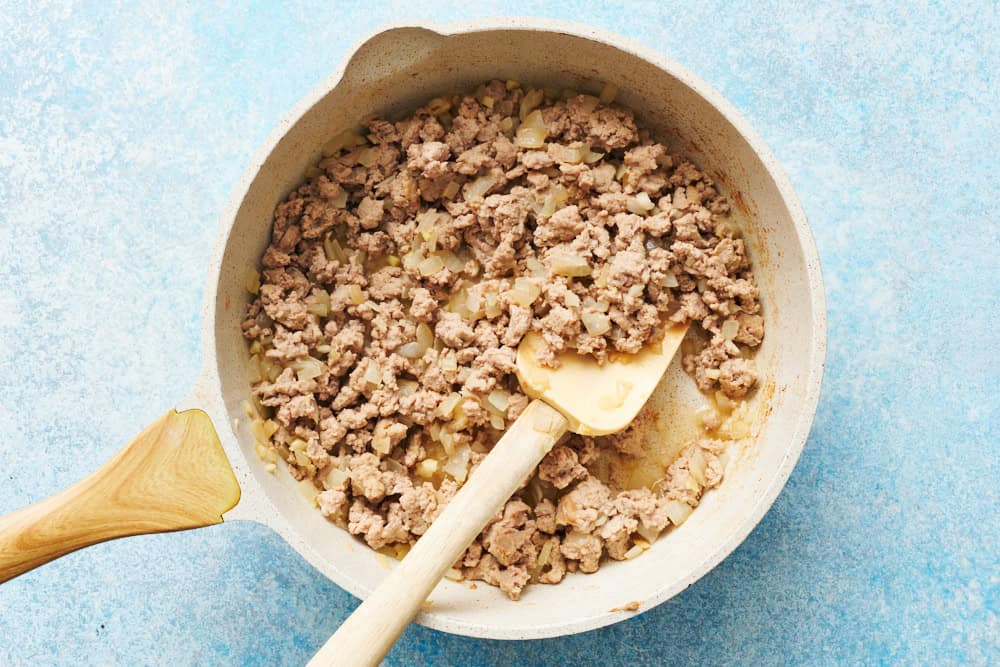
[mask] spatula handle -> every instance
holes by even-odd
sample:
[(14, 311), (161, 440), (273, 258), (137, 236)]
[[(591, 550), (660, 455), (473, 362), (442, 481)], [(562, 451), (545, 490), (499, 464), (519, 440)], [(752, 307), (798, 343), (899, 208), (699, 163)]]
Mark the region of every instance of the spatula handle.
[(377, 665), (417, 613), (442, 576), (458, 559), (487, 523), (503, 506), (567, 429), (567, 421), (560, 413), (541, 401), (535, 399), (522, 413), (406, 556), (341, 626), (308, 664), (312, 667), (341, 666), (357, 667)]
[(147, 428), (99, 469), (64, 491), (0, 519), (0, 583), (78, 549), (118, 537), (193, 528), (221, 523), (223, 513), (235, 506), (240, 497), (240, 489), (208, 415), (201, 410), (171, 411)]

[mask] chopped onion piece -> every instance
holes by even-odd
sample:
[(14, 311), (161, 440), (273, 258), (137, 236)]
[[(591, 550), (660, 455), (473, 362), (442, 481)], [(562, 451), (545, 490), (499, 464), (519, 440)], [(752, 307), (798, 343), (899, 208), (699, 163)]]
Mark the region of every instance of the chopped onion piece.
[(442, 196), (446, 199), (452, 200), (458, 193), (460, 188), (460, 184), (456, 181), (452, 181), (447, 184), (442, 192)]
[(726, 341), (731, 341), (735, 338), (739, 331), (739, 324), (738, 320), (732, 319), (728, 319), (722, 323), (721, 332)]
[(263, 378), (263, 373), (261, 363), (261, 357), (256, 354), (250, 356), (249, 361), (249, 381), (253, 384), (259, 383)]
[(505, 294), (508, 300), (512, 303), (529, 309), (541, 293), (541, 289), (535, 281), (529, 278), (519, 277), (514, 280), (514, 286), (509, 290)]
[(431, 347), (434, 342), (434, 333), (426, 323), (421, 322), (416, 328), (416, 338), (418, 343), (426, 349)]
[(245, 286), (247, 291), (251, 294), (257, 295), (261, 284), (260, 277), (260, 273), (253, 269), (247, 271)]
[(396, 354), (409, 359), (414, 359), (421, 358), (428, 349), (417, 342), (410, 342), (402, 345), (394, 351)]
[(444, 250), (434, 253), (441, 258), (445, 267), (454, 273), (461, 273), (466, 267), (466, 263), (454, 253), (448, 250)]
[(603, 86), (603, 87), (599, 95), (600, 102), (606, 105), (612, 103), (619, 92), (619, 88), (615, 85), (609, 82)]
[(378, 366), (374, 363), (369, 363), (362, 378), (370, 385), (379, 386), (382, 384), (382, 376)]
[(310, 380), (322, 374), (327, 368), (326, 364), (310, 356), (308, 356), (303, 359), (298, 359), (290, 363), (290, 366), (296, 373), (299, 380)]
[(484, 310), (485, 314), (488, 319), (493, 319), (499, 316), (502, 312), (502, 308), (499, 297), (497, 294), (491, 292), (485, 295), (485, 308)]
[(324, 157), (330, 157), (335, 155), (345, 148), (349, 149), (366, 143), (365, 138), (361, 136), (352, 129), (347, 129), (337, 134), (322, 147), (321, 150)]
[(468, 473), (470, 453), (471, 451), (468, 445), (461, 445), (452, 453), (443, 468), (444, 472), (451, 476), (458, 482), (464, 482)]
[(673, 524), (679, 526), (689, 517), (693, 510), (691, 506), (679, 500), (668, 500), (663, 504), (663, 509)]
[(489, 190), (499, 183), (500, 179), (491, 173), (487, 175), (482, 176), (467, 184), (464, 191), (464, 200), (467, 202), (477, 199), (483, 198)]
[(438, 471), (438, 461), (434, 459), (425, 459), (415, 466), (415, 473), (419, 476), (426, 479), (431, 477)]
[(572, 277), (581, 277), (591, 275), (592, 270), (586, 259), (580, 255), (571, 253), (565, 250), (553, 250), (548, 257), (549, 263), (554, 274)]
[(645, 192), (641, 192), (636, 195), (632, 196), (627, 199), (626, 206), (629, 211), (638, 215), (646, 215), (655, 208), (655, 204), (650, 199), (649, 195)]
[(357, 160), (359, 164), (365, 167), (371, 167), (375, 162), (378, 156), (377, 150), (373, 147), (366, 147), (359, 152)]
[(448, 111), (451, 107), (451, 102), (446, 98), (442, 97), (438, 97), (430, 100), (425, 106), (425, 107), (430, 114), (436, 116)]
[(553, 143), (548, 145), (547, 150), (548, 154), (558, 163), (577, 164), (584, 161), (585, 156), (589, 154), (589, 146), (569, 147)]
[(526, 267), (532, 276), (542, 278), (547, 277), (549, 273), (548, 268), (540, 261), (534, 257), (529, 257), (525, 263)]
[(707, 462), (703, 450), (699, 447), (695, 446), (689, 456), (689, 471), (693, 478), (698, 482), (699, 486), (704, 486), (706, 482), (705, 474), (707, 467)]
[(501, 417), (496, 415), (491, 415), (489, 420), (492, 427), (497, 430), (503, 430), (506, 428), (506, 424), (505, 420)]
[(674, 273), (668, 273), (660, 280), (660, 284), (665, 287), (671, 288), (678, 287), (679, 283), (677, 277)]
[(346, 253), (338, 241), (334, 237), (332, 232), (328, 232), (324, 237), (323, 243), (324, 251), (328, 261), (336, 261), (343, 265), (348, 264), (348, 258)]
[(487, 402), (495, 408), (499, 413), (504, 414), (506, 411), (509, 403), (510, 395), (509, 393), (502, 389), (494, 389), (487, 397)]
[(336, 467), (332, 467), (328, 473), (324, 476), (323, 483), (324, 487), (329, 490), (342, 490), (346, 489), (350, 478), (349, 474), (343, 469)]
[(593, 336), (600, 336), (606, 333), (610, 330), (611, 326), (610, 318), (606, 314), (588, 311), (584, 311), (581, 316), (581, 320), (588, 333)]
[(593, 151), (588, 149), (586, 153), (583, 158), (583, 162), (587, 164), (592, 164), (597, 162), (603, 158), (605, 154)]
[(539, 149), (545, 146), (545, 141), (547, 134), (546, 128), (540, 128), (526, 127), (522, 126), (516, 133), (515, 141), (515, 145), (521, 148), (530, 149)]
[(439, 405), (437, 412), (440, 417), (447, 419), (452, 415), (457, 405), (464, 398), (456, 392), (453, 392), (445, 397)]
[(730, 412), (734, 409), (736, 404), (721, 390), (717, 390), (715, 393), (715, 399), (717, 405), (721, 411), (728, 414)]
[(541, 112), (536, 110), (531, 112), (524, 120), (517, 130), (515, 137), (515, 144), (523, 148), (534, 149), (542, 148), (545, 143), (545, 139), (547, 135), (547, 128), (542, 117)]
[(435, 275), (445, 268), (444, 263), (440, 257), (435, 255), (433, 255), (420, 262), (417, 269), (421, 275), (426, 276)]
[(355, 305), (359, 305), (365, 302), (365, 297), (360, 286), (356, 284), (352, 284), (348, 286), (347, 293), (349, 298)]
[(307, 311), (320, 317), (324, 317), (328, 316), (330, 307), (330, 294), (324, 290), (315, 287), (312, 292), (304, 300)]
[(540, 89), (530, 89), (522, 99), (519, 110), (519, 118), (525, 122), (541, 103), (544, 98), (544, 91)]
[(415, 394), (420, 388), (419, 382), (412, 380), (398, 380), (398, 388), (400, 396), (409, 396)]

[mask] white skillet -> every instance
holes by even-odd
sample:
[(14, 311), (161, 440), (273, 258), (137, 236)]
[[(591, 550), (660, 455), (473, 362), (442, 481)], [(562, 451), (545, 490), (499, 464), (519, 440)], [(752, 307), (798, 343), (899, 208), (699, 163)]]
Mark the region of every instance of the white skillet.
[[(756, 360), (763, 373), (762, 388), (751, 407), (752, 435), (727, 466), (726, 478), (684, 525), (668, 533), (640, 558), (603, 567), (597, 574), (568, 576), (559, 586), (535, 586), (515, 603), (495, 589), (442, 581), (430, 595), (430, 605), (415, 622), (463, 635), (511, 639), (541, 638), (578, 632), (622, 620), (627, 614), (614, 610), (635, 601), (640, 612), (664, 601), (690, 585), (733, 550), (759, 521), (786, 481), (806, 439), (818, 399), (825, 348), (825, 307), (818, 259), (805, 219), (788, 181), (764, 143), (726, 100), (687, 70), (656, 52), (621, 37), (583, 26), (540, 19), (512, 18), (423, 27), (399, 27), (376, 32), (284, 118), (252, 159), (223, 216), (208, 275), (203, 312), (203, 372), (190, 397), (158, 421), (97, 472), (68, 491), (0, 520), (0, 581), (90, 543), (127, 535), (195, 527), (245, 518), (270, 526), (322, 573), (353, 594), (364, 597), (385, 577), (391, 564), (330, 523), (304, 501), (286, 474), (266, 474), (253, 452), (253, 440), (241, 404), (248, 394), (247, 349), (238, 329), (247, 298), (243, 287), (247, 268), (255, 265), (268, 241), (272, 208), (298, 183), (326, 140), (370, 113), (398, 114), (437, 94), (461, 90), (494, 77), (593, 91), (608, 80), (622, 88), (618, 100), (638, 111), (644, 123), (671, 139), (672, 148), (705, 168), (734, 199), (760, 281), (768, 334)], [(646, 428), (651, 451), (664, 454), (694, 432), (693, 420), (684, 420), (703, 400), (674, 363), (650, 401)]]

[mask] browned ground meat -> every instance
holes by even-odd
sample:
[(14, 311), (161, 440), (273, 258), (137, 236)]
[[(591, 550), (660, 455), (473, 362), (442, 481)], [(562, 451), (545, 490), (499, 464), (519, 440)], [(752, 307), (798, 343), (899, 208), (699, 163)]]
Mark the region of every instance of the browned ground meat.
[[(669, 323), (696, 322), (707, 342), (682, 360), (700, 388), (737, 400), (753, 390), (758, 376), (744, 352), (760, 344), (764, 329), (751, 268), (735, 225), (725, 220), (729, 207), (708, 177), (689, 162), (678, 160), (637, 125), (631, 112), (584, 94), (554, 100), (510, 82), (491, 81), (472, 95), (435, 99), (402, 121), (371, 120), (366, 137), (345, 134), (324, 148), (324, 158), (275, 211), (273, 233), (242, 329), (251, 343), (255, 397), (265, 414), (254, 424), (260, 454), (271, 463), (282, 457), (293, 476), (316, 490), (319, 510), (373, 547), (399, 554), (422, 534), (511, 421), (528, 405), (514, 374), (516, 346), (528, 331), (539, 332), (546, 343), (538, 360), (551, 365), (562, 350), (573, 349), (604, 362), (611, 351), (635, 353)], [(567, 571), (594, 572), (604, 558), (634, 558), (669, 524), (682, 522), (705, 490), (721, 480), (721, 440), (695, 440), (670, 467), (657, 489), (612, 490), (588, 471), (598, 446), (611, 446), (630, 456), (626, 441), (569, 436), (544, 459), (535, 477), (511, 499), (454, 568), (461, 577), (485, 580), (516, 600), (528, 582), (558, 583)]]

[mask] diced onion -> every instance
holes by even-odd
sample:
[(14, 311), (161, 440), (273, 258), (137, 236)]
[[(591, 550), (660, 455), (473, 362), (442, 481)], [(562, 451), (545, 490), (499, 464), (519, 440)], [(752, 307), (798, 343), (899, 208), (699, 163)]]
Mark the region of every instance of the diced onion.
[(696, 446), (693, 449), (689, 457), (689, 470), (691, 474), (700, 486), (704, 486), (706, 482), (705, 474), (707, 466), (707, 462), (702, 449)]
[(437, 472), (439, 464), (437, 460), (433, 459), (425, 459), (416, 465), (415, 469), (415, 473), (419, 476), (426, 479), (432, 477)]
[(450, 418), (459, 402), (461, 401), (463, 397), (455, 391), (444, 398), (438, 407), (438, 415), (445, 419)]
[(672, 273), (668, 273), (660, 280), (660, 284), (665, 287), (672, 288), (677, 287), (679, 283), (676, 275)]
[(421, 275), (426, 276), (435, 275), (445, 268), (444, 263), (440, 257), (435, 255), (431, 255), (419, 263), (417, 269)]
[(638, 215), (646, 215), (655, 208), (655, 204), (650, 199), (649, 195), (645, 192), (641, 192), (636, 195), (629, 197), (626, 203), (626, 208), (631, 212)]
[(693, 510), (691, 506), (679, 500), (668, 500), (663, 504), (663, 509), (673, 524), (679, 526), (689, 517)]
[(255, 295), (259, 293), (259, 289), (261, 284), (260, 277), (260, 273), (253, 269), (248, 270), (246, 277), (245, 287), (248, 292)]
[(434, 342), (434, 333), (426, 323), (421, 322), (416, 328), (416, 338), (418, 343), (423, 346), (425, 350), (431, 347)]
[(728, 319), (722, 323), (721, 330), (722, 336), (728, 341), (734, 340), (739, 331), (739, 324), (738, 320), (732, 319)]
[(609, 82), (603, 86), (603, 87), (599, 95), (600, 102), (606, 105), (612, 103), (620, 89), (615, 85)]
[(484, 311), (487, 318), (489, 319), (493, 319), (499, 316), (502, 312), (502, 308), (499, 297), (497, 294), (491, 292), (486, 294), (484, 301), (485, 303), (485, 307)]
[(587, 164), (592, 164), (597, 162), (603, 158), (605, 154), (588, 150), (583, 158), (583, 162)]
[(610, 318), (606, 314), (588, 311), (584, 311), (580, 317), (588, 333), (593, 336), (600, 336), (606, 333), (610, 330), (611, 326)]
[(535, 257), (529, 257), (525, 263), (526, 267), (532, 276), (542, 278), (547, 277), (549, 272), (547, 267)]
[(362, 378), (370, 385), (378, 386), (382, 384), (382, 376), (378, 366), (374, 363), (369, 363)]
[(417, 342), (410, 342), (402, 345), (394, 351), (395, 353), (406, 358), (415, 359), (422, 357), (427, 348), (421, 345)]
[(454, 253), (448, 250), (444, 250), (434, 253), (439, 257), (440, 257), (445, 267), (454, 273), (461, 273), (465, 268), (466, 263)]
[(325, 476), (323, 480), (324, 487), (329, 490), (343, 490), (347, 487), (350, 477), (348, 472), (340, 468), (333, 466)]
[(430, 100), (425, 106), (425, 107), (430, 114), (436, 116), (448, 111), (451, 107), (451, 103), (447, 98), (439, 97)]
[(513, 287), (504, 294), (510, 302), (525, 308), (530, 308), (541, 293), (541, 289), (535, 281), (529, 278), (521, 277), (515, 279)]
[(467, 202), (477, 199), (483, 198), (489, 190), (499, 183), (499, 178), (491, 174), (482, 176), (467, 184), (464, 191), (464, 200)]
[(444, 472), (448, 474), (458, 482), (464, 482), (468, 474), (469, 460), (471, 451), (468, 445), (462, 445), (455, 449), (443, 467)]
[(348, 198), (348, 193), (345, 189), (341, 189), (338, 194), (329, 200), (330, 205), (334, 208), (341, 209), (345, 208), (347, 204)]
[(721, 411), (727, 414), (733, 410), (735, 406), (735, 404), (723, 391), (719, 390), (715, 392), (715, 399), (717, 405)]
[(347, 290), (349, 299), (356, 305), (359, 305), (365, 302), (365, 297), (360, 286), (356, 284), (349, 285)]
[(635, 544), (624, 554), (624, 559), (629, 560), (633, 559), (640, 555), (645, 551), (649, 549), (650, 544), (644, 540), (637, 540)]
[(532, 89), (526, 93), (521, 102), (519, 110), (519, 117), (523, 122), (531, 115), (544, 99), (544, 91), (540, 89)]
[(536, 110), (531, 112), (524, 120), (517, 130), (515, 137), (515, 144), (520, 147), (528, 149), (538, 149), (544, 147), (547, 134), (547, 128), (542, 117), (541, 112)]
[(491, 415), (489, 420), (492, 427), (497, 430), (504, 430), (506, 427), (506, 423), (503, 417), (500, 417), (496, 415)]
[(586, 259), (578, 254), (571, 253), (565, 250), (555, 250), (549, 254), (548, 260), (554, 274), (572, 277), (581, 277), (591, 275), (592, 270)]
[(419, 389), (419, 382), (412, 380), (398, 380), (398, 388), (400, 396), (409, 396), (415, 394)]
[(338, 241), (333, 236), (332, 232), (329, 232), (325, 235), (323, 243), (324, 251), (328, 261), (336, 261), (343, 265), (348, 264), (348, 258), (346, 253)]
[(330, 296), (328, 292), (319, 288), (315, 288), (304, 300), (307, 311), (320, 317), (324, 317), (328, 316), (330, 307)]
[(326, 364), (310, 356), (308, 356), (303, 359), (298, 359), (290, 363), (290, 367), (295, 371), (299, 381), (312, 379), (320, 375), (327, 369)]
[(583, 161), (585, 156), (589, 153), (589, 146), (569, 147), (554, 143), (548, 145), (547, 150), (548, 154), (558, 163), (578, 164)]
[(487, 397), (487, 402), (501, 414), (505, 414), (509, 403), (510, 395), (509, 393), (502, 389), (494, 389)]
[(345, 148), (351, 148), (366, 143), (366, 140), (352, 129), (342, 131), (322, 146), (321, 150), (324, 157), (330, 157), (335, 155)]
[(452, 200), (458, 193), (460, 188), (460, 184), (456, 181), (452, 181), (447, 184), (442, 192), (442, 196), (446, 199)]
[(248, 373), (251, 384), (258, 384), (263, 378), (263, 373), (261, 363), (261, 357), (256, 354), (250, 356)]

